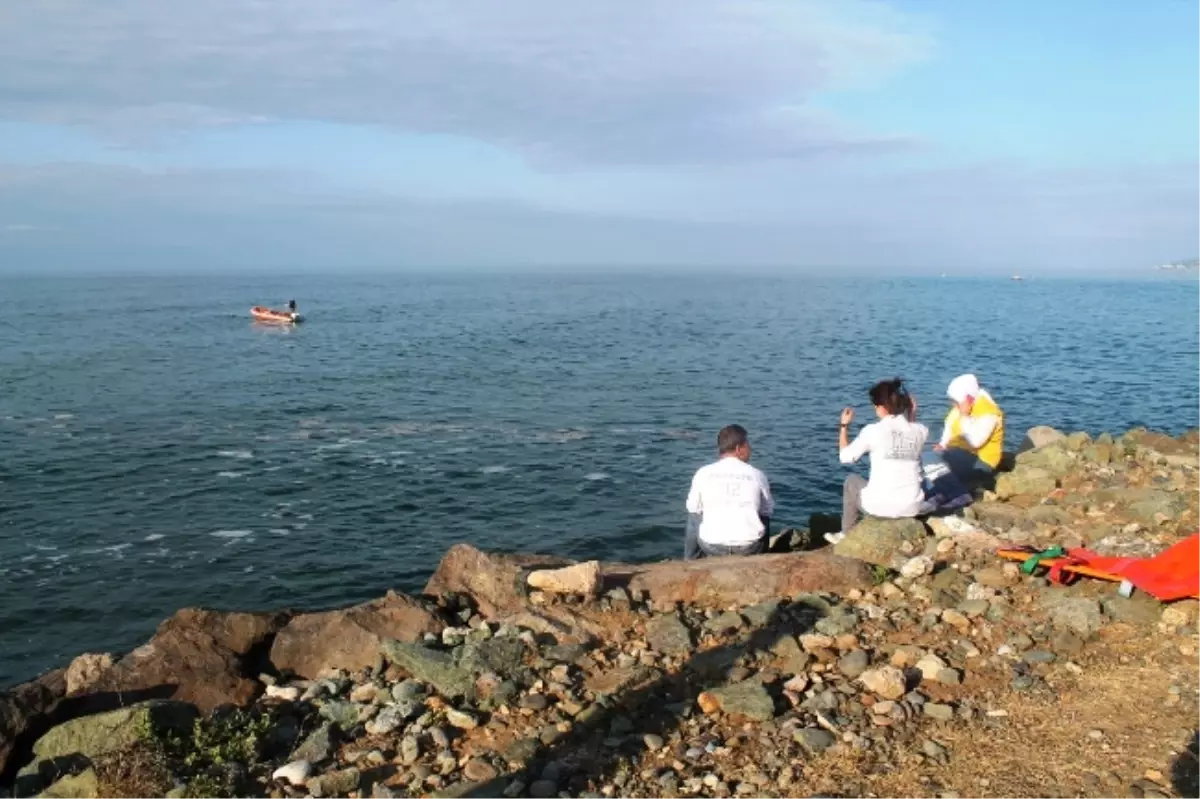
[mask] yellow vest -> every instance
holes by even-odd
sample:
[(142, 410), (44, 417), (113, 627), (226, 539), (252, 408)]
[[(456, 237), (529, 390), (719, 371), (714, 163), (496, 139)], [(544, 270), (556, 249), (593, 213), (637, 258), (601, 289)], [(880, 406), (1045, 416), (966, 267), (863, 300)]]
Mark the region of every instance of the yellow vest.
[(974, 418), (990, 415), (997, 415), (997, 423), (988, 439), (977, 450), (961, 434), (961, 416), (956, 406), (947, 417), (946, 423), (952, 433), (948, 446), (964, 449), (972, 452), (983, 462), (994, 468), (998, 467), (1003, 454), (1004, 420), (1003, 412), (988, 394), (981, 394), (975, 399), (970, 416)]

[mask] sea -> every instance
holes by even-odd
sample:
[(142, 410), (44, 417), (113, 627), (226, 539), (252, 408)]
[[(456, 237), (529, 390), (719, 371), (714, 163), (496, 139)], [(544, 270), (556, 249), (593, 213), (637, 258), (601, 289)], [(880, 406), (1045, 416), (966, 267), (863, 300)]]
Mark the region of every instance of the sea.
[[(598, 559), (655, 560), (681, 555), (685, 497), (693, 471), (713, 458), (718, 428), (736, 422), (749, 429), (755, 461), (770, 477), (777, 504), (775, 527), (804, 526), (812, 513), (837, 511), (846, 470), (837, 461), (838, 415), (847, 404), (869, 418), (868, 386), (880, 379), (902, 376), (918, 399), (921, 419), (938, 436), (950, 379), (974, 372), (1006, 411), (1010, 449), (1027, 427), (1043, 424), (1096, 434), (1142, 425), (1176, 434), (1198, 424), (1200, 313), (1196, 281), (1011, 280), (998, 278), (828, 278), (732, 274), (595, 274), (5, 278), (0, 281), (0, 688), (30, 678), (85, 651), (124, 652), (147, 640), (161, 620), (186, 605), (226, 609), (325, 608), (363, 601), (391, 590), (418, 591), (452, 543)], [(291, 329), (252, 323), (250, 305), (281, 305), (295, 297), (307, 321)]]

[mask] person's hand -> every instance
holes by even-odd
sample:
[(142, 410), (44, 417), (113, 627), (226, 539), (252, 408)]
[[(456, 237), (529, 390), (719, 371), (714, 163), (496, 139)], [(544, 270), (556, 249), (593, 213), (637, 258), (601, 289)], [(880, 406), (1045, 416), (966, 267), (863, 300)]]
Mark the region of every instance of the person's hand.
[(853, 421), (855, 413), (853, 408), (848, 407), (843, 409), (840, 419), (842, 426), (848, 426)]
[(911, 405), (911, 415), (915, 417), (918, 409), (918, 402), (916, 396), (910, 393), (909, 397)]
[(933, 451), (937, 452), (941, 452), (945, 451), (946, 447), (939, 443), (932, 445)]

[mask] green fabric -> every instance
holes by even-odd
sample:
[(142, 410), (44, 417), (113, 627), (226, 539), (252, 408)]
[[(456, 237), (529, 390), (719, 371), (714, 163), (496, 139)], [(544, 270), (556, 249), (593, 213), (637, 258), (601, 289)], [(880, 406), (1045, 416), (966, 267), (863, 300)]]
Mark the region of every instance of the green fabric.
[(1020, 568), (1021, 572), (1026, 575), (1032, 575), (1042, 560), (1063, 557), (1067, 554), (1062, 546), (1056, 546), (1038, 553), (1032, 556), (1023, 562)]

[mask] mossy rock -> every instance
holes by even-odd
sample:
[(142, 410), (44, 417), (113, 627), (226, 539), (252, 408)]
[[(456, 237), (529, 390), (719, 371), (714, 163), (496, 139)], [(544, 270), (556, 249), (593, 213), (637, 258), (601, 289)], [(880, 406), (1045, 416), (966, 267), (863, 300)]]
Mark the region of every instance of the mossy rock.
[(108, 753), (121, 750), (170, 730), (189, 731), (199, 711), (193, 706), (182, 702), (161, 700), (143, 703), (107, 712), (75, 719), (54, 727), (33, 745), (34, 762), (52, 760), (73, 755), (80, 755), (92, 759)]

